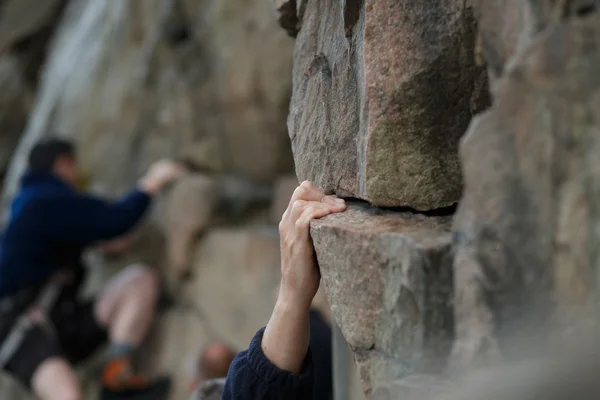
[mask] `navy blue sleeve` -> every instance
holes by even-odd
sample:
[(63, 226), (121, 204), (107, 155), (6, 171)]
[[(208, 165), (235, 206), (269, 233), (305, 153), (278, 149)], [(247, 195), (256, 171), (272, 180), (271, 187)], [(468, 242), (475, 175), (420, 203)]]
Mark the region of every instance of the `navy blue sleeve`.
[(230, 367), (225, 384), (222, 400), (256, 400), (271, 399), (300, 400), (312, 400), (313, 394), (314, 372), (311, 351), (309, 350), (301, 372), (297, 374), (282, 370), (271, 363), (263, 353), (261, 345), (264, 328), (257, 332), (250, 345), (249, 349), (238, 354)]
[(109, 202), (90, 196), (80, 196), (58, 197), (44, 203), (39, 220), (43, 230), (47, 235), (56, 240), (85, 244), (117, 237), (131, 230), (143, 217), (151, 202), (150, 196), (140, 190), (136, 189), (117, 201)]

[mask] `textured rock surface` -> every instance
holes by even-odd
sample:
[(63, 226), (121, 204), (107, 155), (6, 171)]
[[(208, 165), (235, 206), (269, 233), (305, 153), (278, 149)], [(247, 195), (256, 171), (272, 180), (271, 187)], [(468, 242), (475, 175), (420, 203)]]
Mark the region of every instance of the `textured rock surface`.
[(44, 0), (40, 1), (16, 0), (0, 1), (0, 136), (0, 179), (6, 173), (11, 157), (24, 130), (32, 107), (39, 71), (46, 57), (47, 46), (54, 31), (64, 5), (65, 0)]
[(550, 13), (550, 1), (527, 0), (523, 1), (517, 0), (470, 0), (478, 23), (479, 32), (478, 55), (484, 58), (488, 67), (488, 75), (493, 87), (496, 81), (502, 74), (508, 62), (518, 51), (522, 49), (531, 41), (532, 37), (545, 27)]
[(380, 206), (407, 206), (422, 210), (438, 208), (454, 204), (461, 196), (461, 182), (457, 143), (467, 126), (473, 112), (480, 109), (486, 101), (477, 91), (482, 89), (483, 70), (474, 65), (475, 24), (470, 8), (466, 8), (463, 1), (444, 1), (404, 3), (390, 0), (336, 2), (329, 0), (307, 2), (296, 44), (294, 64), (294, 89), (288, 122), (296, 164), (296, 171), (300, 180), (308, 179), (330, 192), (363, 199)]
[(488, 74), (493, 92), (498, 79), (503, 73), (513, 57), (526, 48), (536, 36), (550, 25), (566, 18), (586, 15), (600, 7), (600, 0), (562, 0), (558, 1), (548, 0), (470, 0), (478, 22), (479, 32), (478, 55), (484, 58), (488, 67)]
[(218, 184), (214, 178), (205, 175), (195, 174), (186, 177), (179, 181), (172, 190), (166, 203), (166, 215), (165, 228), (168, 244), (169, 274), (178, 277), (184, 274), (191, 269), (193, 246), (196, 242), (200, 234), (204, 233), (214, 221), (220, 198)]
[(461, 155), (466, 186), (455, 224), (456, 261), (455, 268), (457, 339), (453, 358), (457, 365), (467, 365), (479, 360), (521, 357), (525, 349), (535, 351), (544, 342), (542, 333), (549, 329), (556, 304), (562, 310), (561, 319), (582, 316), (593, 299), (596, 281), (594, 269), (600, 260), (598, 228), (600, 213), (597, 205), (600, 192), (600, 156), (599, 124), (595, 116), (600, 108), (600, 79), (597, 73), (600, 63), (600, 18), (592, 16), (555, 26), (543, 34), (517, 58), (499, 83), (494, 108), (474, 120), (461, 145)]
[(26, 39), (37, 33), (45, 28), (51, 27), (54, 23), (57, 15), (66, 1), (64, 0), (5, 0), (0, 3), (0, 52), (3, 53), (16, 43)]
[(542, 357), (507, 363), (497, 366), (477, 369), (450, 379), (440, 377), (415, 374), (391, 383), (374, 394), (373, 400), (463, 400), (467, 399), (488, 400), (499, 400), (503, 399), (522, 400), (540, 399), (561, 400), (574, 398), (589, 400), (596, 399), (600, 385), (595, 372), (600, 362), (596, 341), (597, 333), (588, 332), (587, 338), (580, 336), (572, 337), (560, 347), (553, 348)]
[(355, 354), (366, 395), (378, 385), (416, 370), (434, 370), (443, 366), (451, 345), (453, 325), (451, 301), (452, 293), (452, 267), (450, 217), (428, 217), (416, 214), (387, 212), (354, 204), (345, 212), (314, 222), (311, 230), (326, 290), (334, 317)]
[(237, 173), (259, 180), (270, 180), (293, 165), (285, 123), (291, 87), (292, 40), (278, 27), (267, 2), (256, 0), (242, 4), (228, 1), (195, 1), (167, 2), (159, 0), (133, 0), (115, 3), (108, 0), (83, 0), (69, 3), (54, 44), (34, 110), (7, 179), (5, 199), (11, 196), (24, 166), (26, 154), (36, 140), (54, 131), (75, 139), (79, 146), (84, 167), (95, 184), (101, 185), (106, 193), (114, 194), (128, 187), (150, 163), (160, 157), (185, 157), (206, 168)]

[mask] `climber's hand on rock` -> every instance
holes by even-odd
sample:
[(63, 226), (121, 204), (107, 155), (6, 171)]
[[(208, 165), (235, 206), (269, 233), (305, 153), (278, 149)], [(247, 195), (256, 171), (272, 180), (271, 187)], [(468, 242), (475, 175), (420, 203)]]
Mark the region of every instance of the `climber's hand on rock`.
[(312, 220), (321, 218), (330, 214), (344, 211), (346, 207), (344, 200), (331, 196), (325, 196), (323, 192), (313, 186), (311, 182), (305, 181), (295, 191), (279, 225), (281, 249), (281, 266), (282, 278), (279, 299), (308, 309), (319, 287), (320, 275), (316, 261), (315, 251), (310, 234), (310, 224)]
[(279, 225), (281, 245), (281, 266), (282, 278), (278, 297), (273, 312), (264, 332), (261, 345), (264, 354), (277, 368), (294, 373), (300, 372), (307, 354), (310, 338), (310, 329), (309, 308), (319, 286), (320, 274), (316, 261), (315, 251), (310, 235), (310, 221), (330, 214), (344, 211), (346, 207), (345, 202), (332, 196), (326, 196), (309, 182), (303, 182), (295, 191)]
[(185, 172), (185, 168), (179, 163), (169, 160), (161, 160), (153, 164), (152, 164), (145, 176), (142, 179), (140, 185), (144, 191), (150, 194), (156, 194), (163, 190), (168, 185), (182, 176)]

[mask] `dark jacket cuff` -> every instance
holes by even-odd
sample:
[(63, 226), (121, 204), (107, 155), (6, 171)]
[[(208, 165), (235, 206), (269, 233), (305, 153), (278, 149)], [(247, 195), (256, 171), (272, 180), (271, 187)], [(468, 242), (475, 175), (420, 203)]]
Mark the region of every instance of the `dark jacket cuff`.
[(129, 198), (131, 199), (135, 199), (135, 200), (140, 202), (140, 203), (144, 208), (149, 206), (152, 200), (152, 196), (145, 192), (139, 188), (136, 188), (130, 193)]
[(309, 348), (300, 373), (296, 374), (279, 368), (270, 362), (262, 350), (262, 340), (265, 328), (261, 328), (254, 336), (248, 350), (248, 362), (250, 367), (261, 380), (269, 387), (278, 387), (284, 392), (289, 391), (294, 392), (305, 387), (312, 388), (314, 377), (314, 368), (311, 351)]

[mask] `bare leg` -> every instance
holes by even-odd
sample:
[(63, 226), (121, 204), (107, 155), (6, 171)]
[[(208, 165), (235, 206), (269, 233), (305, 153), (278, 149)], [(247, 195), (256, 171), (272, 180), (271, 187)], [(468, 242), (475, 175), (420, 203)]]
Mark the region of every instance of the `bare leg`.
[(96, 305), (96, 317), (101, 324), (109, 329), (111, 342), (116, 343), (126, 343), (137, 347), (144, 338), (149, 328), (154, 314), (158, 293), (158, 278), (153, 270), (141, 264), (137, 264), (126, 268), (123, 272), (119, 273), (107, 286), (104, 292)]
[(71, 366), (65, 359), (54, 357), (46, 360), (37, 368), (32, 378), (32, 385), (35, 395), (42, 400), (82, 400), (83, 397), (79, 382)]

